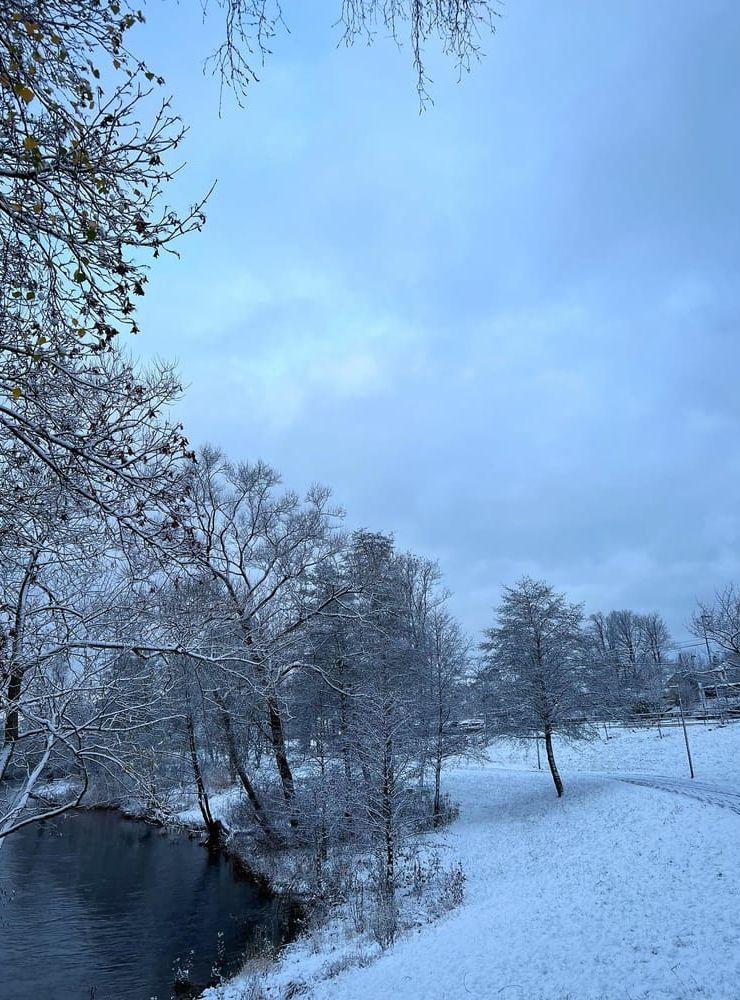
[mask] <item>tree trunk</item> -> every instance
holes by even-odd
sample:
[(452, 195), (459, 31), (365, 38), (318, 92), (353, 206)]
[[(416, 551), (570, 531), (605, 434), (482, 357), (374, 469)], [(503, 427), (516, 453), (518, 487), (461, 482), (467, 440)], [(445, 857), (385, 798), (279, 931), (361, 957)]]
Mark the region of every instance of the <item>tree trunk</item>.
[(563, 784), (557, 768), (554, 756), (552, 742), (552, 731), (548, 725), (544, 732), (548, 763), (550, 768), (551, 773), (556, 789), (558, 797), (563, 796)]
[[(295, 795), (295, 788), (293, 776), (287, 756), (283, 726), (278, 701), (274, 694), (270, 694), (267, 699), (267, 705), (269, 721), (270, 737), (274, 755), (280, 778), (284, 797), (287, 804), (292, 806)], [(291, 817), (291, 825), (296, 825), (295, 817)]]
[(14, 667), (11, 672), (7, 692), (7, 702), (9, 706), (6, 716), (3, 745), (0, 751), (0, 779), (1, 781), (13, 755), (14, 749), (19, 737), (19, 720), (18, 699), (20, 698), (22, 681), (22, 672)]
[(211, 813), (209, 800), (203, 779), (198, 757), (192, 717), (188, 714), (186, 718), (186, 724), (191, 761), (196, 787), (199, 807), (206, 827), (209, 843), (216, 845), (220, 842), (222, 829), (220, 821), (216, 820)]
[(391, 710), (388, 704), (384, 709), (384, 722), (387, 727), (384, 739), (381, 790), (381, 811), (385, 849), (385, 880), (387, 891), (392, 895), (395, 885), (395, 832), (394, 828), (395, 786), (395, 780), (393, 746), (393, 740), (390, 728), (390, 720)]
[(55, 740), (54, 736), (50, 733), (46, 739), (43, 751), (34, 767), (28, 774), (24, 783), (0, 825), (0, 848), (3, 845), (5, 838), (14, 828), (27, 804), (33, 790), (42, 773), (44, 768), (48, 762)]
[(436, 739), (435, 770), (435, 786), (433, 811), (434, 825), (439, 826), (441, 819), (441, 776), (444, 748), (444, 723), (441, 691), (438, 691), (438, 706)]
[(392, 776), (389, 763), (384, 762), (381, 796), (384, 845), (385, 846), (384, 873), (385, 881), (388, 891), (392, 892), (395, 882), (395, 852), (393, 822), (393, 805)]
[(14, 746), (13, 742), (9, 744), (5, 743), (0, 750), (0, 782), (2, 782), (7, 768), (10, 762), (13, 752)]
[(233, 769), (247, 795), (254, 812), (255, 819), (270, 843), (277, 844), (277, 838), (269, 823), (260, 800), (238, 752), (230, 716), (220, 693), (216, 693), (215, 700), (219, 708), (219, 720), (225, 736), (230, 765)]
[(21, 693), (22, 673), (17, 668), (13, 668), (9, 680), (7, 694), (7, 701), (10, 706), (7, 712), (4, 734), (4, 740), (5, 744), (15, 743), (19, 735), (19, 714), (17, 703)]
[(345, 808), (344, 817), (348, 824), (352, 823), (352, 816), (351, 799), (353, 785), (349, 735), (350, 715), (347, 695), (344, 682), (344, 662), (341, 658), (337, 660), (338, 674), (338, 680), (341, 693), (339, 698), (341, 751), (344, 771), (345, 787)]
[(442, 754), (438, 752), (435, 763), (435, 781), (434, 804), (433, 809), (434, 825), (439, 826), (441, 822), (441, 784)]
[[(265, 684), (269, 692), (266, 696), (266, 702), (269, 724), (270, 740), (282, 787), (283, 795), (287, 804), (292, 810), (295, 794), (295, 788), (294, 781), (287, 755), (282, 719), (278, 700), (275, 693)], [(242, 629), (248, 647), (253, 648), (253, 643), (250, 624), (249, 620), (242, 620)], [(263, 683), (268, 681), (266, 666), (259, 654), (256, 658), (258, 674)], [(295, 815), (291, 813), (290, 822), (291, 827), (297, 826), (297, 821)]]
[(14, 617), (13, 636), (11, 644), (6, 716), (3, 745), (0, 755), (0, 779), (1, 781), (9, 764), (19, 737), (19, 715), (18, 704), (21, 694), (23, 675), (23, 669), (20, 664), (23, 647), (24, 630), (26, 614), (26, 604), (28, 593), (36, 568), (39, 550), (35, 549), (30, 554), (18, 595)]
[(13, 635), (10, 652), (10, 662), (7, 695), (7, 706), (3, 745), (0, 751), (0, 780), (2, 780), (12, 757), (19, 735), (19, 715), (18, 704), (21, 694), (23, 675), (23, 669), (20, 664), (23, 647), (24, 630), (26, 614), (26, 604), (28, 593), (36, 568), (39, 550), (35, 549), (30, 554), (18, 595), (14, 618)]

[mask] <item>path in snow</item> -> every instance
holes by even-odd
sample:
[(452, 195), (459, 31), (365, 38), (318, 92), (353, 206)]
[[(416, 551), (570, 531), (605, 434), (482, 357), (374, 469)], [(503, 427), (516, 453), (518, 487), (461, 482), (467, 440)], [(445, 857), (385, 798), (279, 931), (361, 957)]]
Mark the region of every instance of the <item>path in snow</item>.
[(610, 774), (609, 777), (627, 783), (660, 789), (683, 795), (730, 810), (740, 815), (740, 793), (700, 781), (688, 779), (679, 779), (667, 776), (648, 774)]

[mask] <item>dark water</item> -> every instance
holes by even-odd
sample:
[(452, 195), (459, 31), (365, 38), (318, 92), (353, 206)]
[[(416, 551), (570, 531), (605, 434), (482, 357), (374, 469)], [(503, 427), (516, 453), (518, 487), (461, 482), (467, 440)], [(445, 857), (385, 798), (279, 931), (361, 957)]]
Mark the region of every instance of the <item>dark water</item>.
[(69, 814), (51, 823), (31, 826), (9, 837), (0, 851), (0, 1000), (167, 1000), (171, 997), (176, 963), (190, 961), (190, 979), (201, 986), (210, 979), (212, 966), (223, 956), (222, 966), (227, 973), (238, 969), (244, 950), (257, 929), (273, 938), (279, 936), (274, 904), (264, 900), (253, 883), (238, 877), (229, 862), (183, 836), (168, 835), (140, 823), (128, 821), (111, 812)]

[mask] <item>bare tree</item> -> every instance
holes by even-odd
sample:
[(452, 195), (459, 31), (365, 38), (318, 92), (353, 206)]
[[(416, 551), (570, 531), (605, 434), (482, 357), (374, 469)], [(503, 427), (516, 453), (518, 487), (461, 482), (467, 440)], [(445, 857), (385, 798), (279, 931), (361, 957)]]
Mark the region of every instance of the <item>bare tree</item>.
[(469, 735), (459, 728), (463, 701), (463, 684), (470, 652), (470, 641), (464, 636), (457, 622), (446, 612), (438, 610), (433, 613), (429, 626), (430, 637), (428, 663), (429, 691), (429, 705), (432, 722), (430, 743), (434, 772), (434, 793), (433, 808), (434, 822), (438, 825), (442, 818), (441, 781), (442, 769), (446, 759), (470, 752), (471, 746)]
[[(496, 0), (454, 0), (450, 2), (435, 0), (341, 0), (337, 5), (336, 23), (340, 30), (342, 43), (349, 47), (359, 42), (371, 44), (379, 33), (399, 46), (408, 45), (417, 79), (417, 89), (422, 107), (429, 102), (429, 79), (426, 68), (426, 53), (429, 43), (436, 40), (444, 55), (451, 58), (460, 74), (469, 71), (473, 62), (481, 56), (482, 34), (494, 31), (498, 7)], [(225, 28), (223, 40), (209, 60), (224, 84), (235, 88), (238, 95), (245, 95), (250, 85), (258, 80), (261, 68), (280, 30), (288, 28), (285, 9), (288, 5), (280, 0), (211, 0), (212, 5), (225, 11)]]
[[(115, 638), (129, 606), (129, 583), (117, 569), (116, 558), (105, 546), (106, 533), (87, 518), (68, 516), (54, 532), (39, 529), (33, 537), (27, 525), (13, 548), (6, 535), (0, 577), (0, 629), (5, 640), (0, 668), (0, 721), (3, 725), (0, 752), (0, 840), (31, 822), (60, 813), (78, 804), (92, 777), (105, 776), (136, 782), (136, 747), (133, 738), (160, 716), (164, 698), (172, 682), (165, 672), (121, 654), (121, 645)], [(37, 788), (55, 768), (69, 779), (53, 804), (37, 797)]]
[(378, 533), (362, 532), (354, 536), (350, 557), (360, 596), (358, 609), (362, 626), (360, 640), (354, 652), (359, 666), (356, 694), (359, 704), (354, 720), (357, 754), (365, 788), (367, 817), (372, 843), (377, 858), (380, 889), (385, 899), (390, 900), (394, 895), (398, 841), (404, 804), (404, 783), (414, 765), (414, 742), (409, 725), (413, 692), (406, 670), (410, 651), (403, 618), (402, 567), (394, 555), (392, 538)]
[(646, 655), (656, 668), (663, 667), (666, 657), (671, 645), (671, 637), (667, 626), (662, 616), (657, 612), (652, 612), (642, 616), (643, 626), (643, 636)]
[(644, 711), (646, 707), (657, 707), (662, 699), (667, 663), (667, 656), (671, 642), (669, 631), (662, 616), (657, 612), (642, 614), (625, 609), (606, 613), (599, 612), (588, 617), (586, 631), (592, 663), (601, 663), (606, 672), (602, 679), (605, 685), (603, 708), (611, 713), (623, 714), (637, 709)]
[(190, 481), (191, 519), (190, 563), (184, 570), (177, 566), (176, 573), (202, 579), (215, 587), (220, 601), (220, 620), (216, 625), (218, 642), (215, 647), (213, 625), (199, 634), (181, 631), (180, 615), (168, 625), (174, 645), (191, 655), (221, 663), (226, 673), (253, 687), (264, 700), (268, 735), (287, 806), (293, 807), (295, 784), (286, 744), (280, 689), (293, 671), (310, 666), (303, 658), (300, 639), (309, 620), (331, 612), (341, 592), (322, 586), (326, 576), (321, 571), (337, 555), (341, 542), (336, 530), (340, 513), (329, 504), (329, 491), (313, 486), (303, 502), (295, 493), (280, 489), (280, 476), (263, 463), (232, 465), (215, 449), (203, 449)]
[(711, 602), (698, 602), (690, 624), (693, 634), (699, 638), (713, 642), (725, 652), (740, 658), (740, 589), (732, 583), (716, 592)]
[[(179, 536), (186, 502), (186, 473), (192, 457), (180, 427), (166, 421), (167, 407), (179, 396), (179, 385), (168, 365), (156, 365), (148, 371), (137, 370), (114, 349), (94, 359), (64, 359), (50, 368), (30, 366), (23, 393), (10, 408), (0, 401), (0, 459), (7, 471), (0, 488), (6, 510), (25, 516), (40, 517), (47, 493), (56, 481), (59, 495), (71, 495), (91, 517), (95, 508), (115, 534), (132, 534), (150, 544), (162, 544)], [(37, 496), (40, 502), (32, 512), (30, 505)]]

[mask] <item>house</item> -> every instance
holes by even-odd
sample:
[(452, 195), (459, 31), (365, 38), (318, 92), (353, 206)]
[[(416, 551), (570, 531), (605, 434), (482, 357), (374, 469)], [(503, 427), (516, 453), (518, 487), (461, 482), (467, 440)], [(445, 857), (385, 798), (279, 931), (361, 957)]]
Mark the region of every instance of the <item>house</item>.
[(710, 667), (696, 665), (694, 660), (689, 667), (684, 662), (683, 667), (669, 676), (666, 683), (666, 694), (669, 700), (674, 706), (678, 704), (678, 691), (685, 708), (701, 705), (705, 709), (712, 709), (715, 705), (720, 710), (740, 708), (740, 657), (734, 654), (726, 654), (723, 659), (714, 661)]
[(699, 675), (698, 679), (700, 683), (703, 697), (705, 701), (714, 700), (718, 698), (731, 699), (740, 699), (740, 656), (728, 653), (724, 659)]

